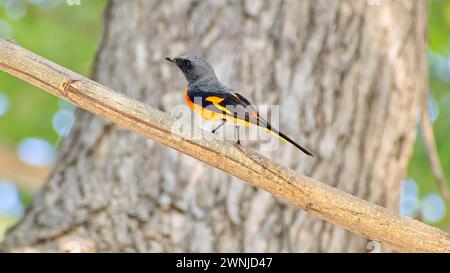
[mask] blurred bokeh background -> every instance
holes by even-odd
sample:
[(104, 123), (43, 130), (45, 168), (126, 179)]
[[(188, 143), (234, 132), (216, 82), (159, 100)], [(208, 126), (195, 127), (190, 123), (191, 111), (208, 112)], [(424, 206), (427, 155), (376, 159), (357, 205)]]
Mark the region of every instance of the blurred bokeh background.
[[(74, 119), (74, 107), (24, 82), (0, 72), (0, 241), (2, 240), (5, 230), (19, 219), (30, 201), (32, 194), (46, 179), (50, 173), (58, 151), (70, 129)], [(79, 1), (53, 0), (0, 0), (0, 37), (13, 39), (26, 48), (59, 64), (84, 75), (89, 76), (99, 42), (102, 24), (102, 16), (107, 0), (85, 0)]]
[[(0, 242), (6, 229), (19, 220), (30, 201), (32, 194), (46, 179), (50, 173), (57, 154), (74, 121), (74, 107), (24, 82), (0, 72)], [(100, 38), (103, 11), (106, 5), (106, 0), (0, 0), (0, 37), (13, 39), (26, 48), (76, 72), (89, 76)], [(429, 90), (431, 94), (429, 103), (439, 154), (446, 178), (450, 178), (450, 12), (450, 0), (432, 0), (430, 5), (429, 28), (429, 48), (428, 53), (430, 76)], [(404, 179), (401, 206), (401, 213), (421, 220), (450, 232), (450, 206), (443, 201), (438, 192), (438, 188), (429, 166), (422, 135), (418, 126), (414, 155), (410, 163), (408, 174)]]

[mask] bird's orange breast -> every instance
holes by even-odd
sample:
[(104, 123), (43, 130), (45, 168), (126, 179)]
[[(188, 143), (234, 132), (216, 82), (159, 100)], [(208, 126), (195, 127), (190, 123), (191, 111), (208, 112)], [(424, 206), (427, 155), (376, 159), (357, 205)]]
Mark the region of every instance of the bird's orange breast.
[(189, 107), (193, 110), (194, 110), (194, 103), (193, 103), (188, 95), (189, 88), (187, 87), (184, 92), (185, 98), (186, 101)]
[(185, 99), (188, 105), (191, 109), (192, 110), (203, 118), (207, 120), (211, 120), (216, 119), (223, 115), (220, 114), (216, 112), (204, 108), (200, 105), (195, 104), (191, 99), (188, 94), (189, 88), (186, 88), (184, 92), (185, 94)]

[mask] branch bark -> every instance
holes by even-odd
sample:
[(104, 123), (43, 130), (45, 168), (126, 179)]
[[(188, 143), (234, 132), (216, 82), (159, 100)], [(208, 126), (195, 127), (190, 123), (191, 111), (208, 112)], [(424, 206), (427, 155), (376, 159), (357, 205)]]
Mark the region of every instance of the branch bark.
[(110, 89), (34, 54), (7, 40), (0, 40), (0, 68), (9, 73), (41, 88), (46, 91), (86, 110), (112, 121), (120, 126), (184, 153), (224, 171), (268, 192), (292, 205), (307, 211), (327, 221), (373, 240), (384, 242), (392, 246), (395, 250), (407, 252), (450, 252), (450, 236), (444, 232), (415, 220), (392, 213), (384, 208), (360, 199), (331, 187), (309, 177), (300, 175), (291, 170), (274, 163), (259, 154), (230, 142), (214, 140), (212, 135), (193, 127), (194, 135), (201, 134), (211, 137), (190, 140), (184, 133), (173, 131), (175, 119), (160, 111)]

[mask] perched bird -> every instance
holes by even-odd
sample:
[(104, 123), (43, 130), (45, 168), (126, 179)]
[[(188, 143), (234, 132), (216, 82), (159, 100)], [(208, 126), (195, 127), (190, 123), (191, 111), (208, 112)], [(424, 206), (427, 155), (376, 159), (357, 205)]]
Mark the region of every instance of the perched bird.
[[(166, 60), (177, 65), (183, 73), (187, 80), (188, 85), (184, 92), (186, 100), (191, 109), (203, 118), (207, 120), (219, 120), (222, 122), (211, 132), (214, 133), (228, 121), (230, 121), (236, 124), (245, 126), (254, 125), (262, 128), (272, 133), (284, 141), (292, 144), (306, 154), (312, 156), (310, 152), (288, 137), (273, 127), (261, 117), (253, 105), (244, 97), (222, 83), (218, 79), (211, 64), (197, 55), (189, 54), (179, 57), (167, 57)], [(238, 130), (238, 138), (237, 143), (240, 144), (239, 135), (239, 128)]]

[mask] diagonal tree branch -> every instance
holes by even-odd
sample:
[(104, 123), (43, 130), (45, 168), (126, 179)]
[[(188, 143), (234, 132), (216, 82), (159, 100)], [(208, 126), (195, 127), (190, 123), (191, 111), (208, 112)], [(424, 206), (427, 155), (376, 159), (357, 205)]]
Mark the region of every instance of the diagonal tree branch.
[[(450, 235), (418, 221), (392, 213), (381, 207), (362, 200), (308, 177), (300, 175), (291, 170), (276, 164), (264, 157), (234, 143), (215, 140), (199, 139), (192, 139), (179, 132), (173, 132), (174, 118), (160, 111), (110, 89), (34, 54), (7, 40), (0, 40), (0, 69), (31, 83), (94, 114), (101, 116), (131, 131), (143, 135), (222, 170), (268, 192), (292, 205), (307, 211), (325, 220), (373, 240), (385, 242), (397, 250), (407, 252), (450, 252)], [(209, 134), (196, 128), (192, 128), (197, 133)]]
[(437, 150), (437, 147), (432, 123), (430, 119), (430, 111), (428, 103), (428, 99), (429, 93), (425, 91), (424, 97), (422, 115), (422, 126), (421, 126), (427, 153), (432, 172), (438, 184), (443, 199), (447, 202), (449, 201), (449, 194), (445, 177), (443, 173), (442, 167)]

